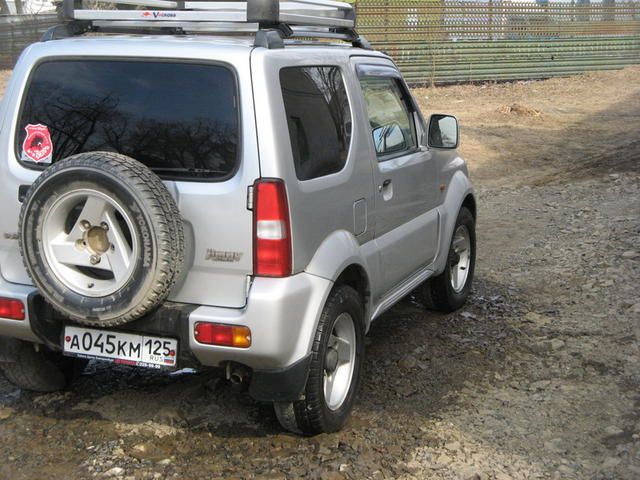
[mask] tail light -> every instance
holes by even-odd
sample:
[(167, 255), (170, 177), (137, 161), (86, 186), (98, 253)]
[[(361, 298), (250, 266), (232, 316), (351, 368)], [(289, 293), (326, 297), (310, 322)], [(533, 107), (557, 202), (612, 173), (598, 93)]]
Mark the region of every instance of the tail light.
[(196, 322), (194, 326), (194, 336), (197, 341), (202, 344), (226, 346), (241, 348), (247, 348), (251, 346), (251, 332), (249, 328), (244, 326), (237, 326), (204, 322)]
[(5, 318), (15, 320), (25, 320), (25, 309), (24, 305), (20, 300), (7, 298), (0, 298), (0, 318)]
[(286, 191), (284, 181), (277, 179), (265, 179), (256, 181), (254, 188), (254, 272), (255, 276), (282, 277), (290, 275), (292, 267), (292, 255), (290, 221)]

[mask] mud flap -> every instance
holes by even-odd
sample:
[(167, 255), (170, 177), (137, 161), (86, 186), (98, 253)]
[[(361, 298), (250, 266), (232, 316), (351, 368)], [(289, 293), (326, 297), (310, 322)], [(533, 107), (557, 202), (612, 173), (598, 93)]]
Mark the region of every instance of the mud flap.
[(311, 358), (310, 354), (290, 366), (282, 369), (274, 370), (254, 370), (252, 376), (249, 391), (250, 396), (258, 401), (271, 402), (282, 402), (298, 400), (304, 391), (308, 377)]

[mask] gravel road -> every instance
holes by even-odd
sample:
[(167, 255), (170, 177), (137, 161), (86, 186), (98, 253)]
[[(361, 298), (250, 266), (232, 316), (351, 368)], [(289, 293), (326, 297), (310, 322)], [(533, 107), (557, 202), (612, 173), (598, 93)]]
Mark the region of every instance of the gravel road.
[(204, 372), (166, 375), (93, 363), (69, 392), (41, 396), (16, 390), (0, 377), (0, 478), (23, 479), (163, 479), (167, 478), (360, 479), (640, 479), (640, 216), (640, 67), (538, 82), (421, 89), (414, 91), (426, 112), (447, 111), (462, 119), (463, 149), (479, 191), (478, 258), (475, 287), (467, 307), (452, 315), (430, 314), (415, 298), (407, 298), (374, 324), (367, 338), (367, 362), (362, 386), (350, 424), (341, 433), (301, 439), (281, 432), (270, 407), (254, 403), (244, 392)]

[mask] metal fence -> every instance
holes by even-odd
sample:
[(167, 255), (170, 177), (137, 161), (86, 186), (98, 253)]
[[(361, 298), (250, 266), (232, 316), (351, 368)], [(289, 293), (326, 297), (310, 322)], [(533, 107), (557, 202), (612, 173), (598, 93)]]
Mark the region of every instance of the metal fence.
[(613, 69), (640, 62), (640, 2), (615, 2), (611, 0), (589, 4), (587, 0), (569, 3), (496, 0), (356, 0), (358, 31), (369, 39), (376, 48), (386, 51), (394, 58), (410, 83), (440, 83), (468, 81), (527, 79), (573, 74), (589, 70)]
[[(589, 0), (573, 0), (569, 3), (550, 3), (546, 0), (531, 1), (487, 0), (355, 0), (358, 30), (371, 41), (376, 48), (386, 51), (394, 58), (410, 83), (416, 84), (470, 81), (527, 79), (573, 74), (589, 70), (612, 69), (640, 62), (640, 1), (603, 0), (589, 4)], [(0, 16), (0, 68), (11, 68), (25, 46), (37, 40), (45, 29), (56, 23), (55, 15)]]
[(19, 55), (24, 49), (29, 44), (39, 40), (45, 30), (51, 26), (57, 23), (57, 15), (4, 15), (0, 17), (0, 69), (8, 69), (12, 68)]

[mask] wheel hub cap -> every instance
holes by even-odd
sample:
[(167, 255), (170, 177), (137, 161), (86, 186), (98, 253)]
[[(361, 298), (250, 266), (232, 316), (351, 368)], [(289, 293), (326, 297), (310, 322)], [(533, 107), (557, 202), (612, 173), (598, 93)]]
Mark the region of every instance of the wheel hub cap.
[(460, 225), (454, 233), (450, 255), (450, 262), (449, 266), (451, 287), (456, 293), (460, 293), (464, 289), (468, 277), (469, 269), (471, 262), (471, 239), (468, 228), (464, 225)]
[(336, 369), (338, 365), (338, 351), (333, 348), (329, 348), (325, 360), (325, 371), (329, 373), (333, 373)]
[(354, 321), (350, 314), (343, 312), (336, 319), (330, 337), (324, 364), (324, 393), (326, 404), (330, 410), (336, 410), (340, 408), (348, 396), (352, 382), (356, 358), (356, 337)]
[(107, 252), (110, 248), (111, 244), (108, 239), (107, 234), (107, 229), (102, 227), (98, 227), (94, 226), (85, 232), (84, 236), (84, 240), (87, 246), (94, 254), (101, 255)]

